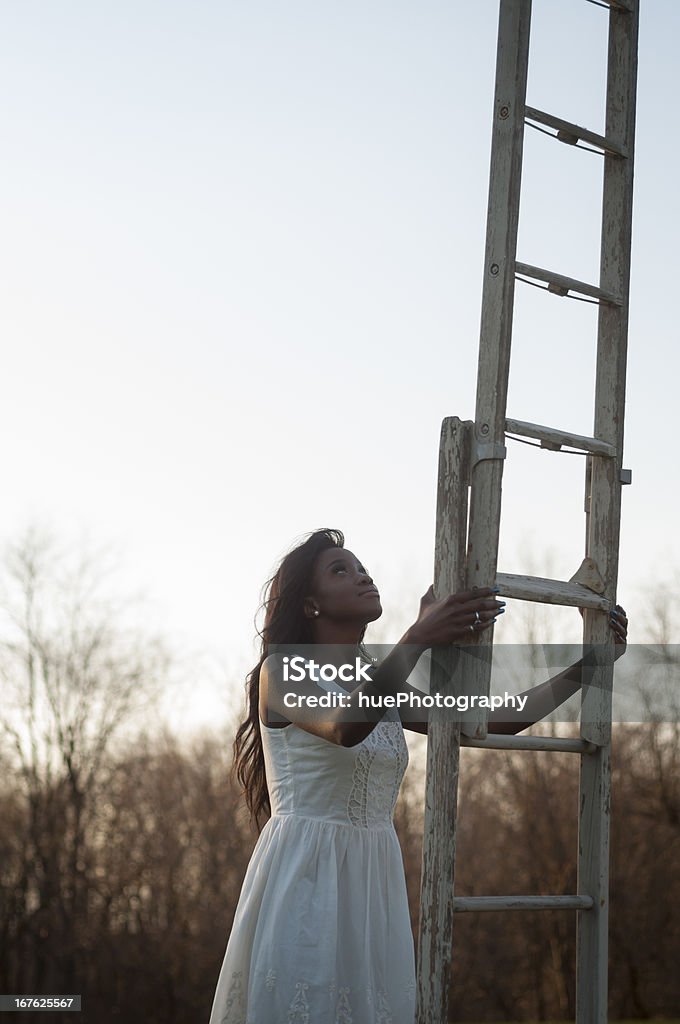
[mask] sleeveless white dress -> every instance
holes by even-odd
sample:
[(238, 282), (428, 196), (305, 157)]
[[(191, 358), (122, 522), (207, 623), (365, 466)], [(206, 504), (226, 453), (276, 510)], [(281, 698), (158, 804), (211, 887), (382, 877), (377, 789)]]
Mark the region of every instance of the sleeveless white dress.
[[(272, 815), (259, 835), (245, 876), (213, 1003), (209, 1024), (415, 1024), (415, 960), (402, 855), (393, 822), (394, 807), (408, 760), (408, 751), (397, 709), (389, 709), (365, 740), (349, 749), (330, 743), (292, 724), (276, 730), (260, 723)], [(321, 684), (327, 689), (343, 689), (335, 684)]]

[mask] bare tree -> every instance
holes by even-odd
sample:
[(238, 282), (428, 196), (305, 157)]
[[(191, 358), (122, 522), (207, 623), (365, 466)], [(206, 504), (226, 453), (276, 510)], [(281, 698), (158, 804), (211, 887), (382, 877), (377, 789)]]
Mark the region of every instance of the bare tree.
[(162, 644), (125, 619), (124, 605), (106, 596), (106, 579), (98, 559), (88, 554), (74, 558), (59, 550), (55, 542), (33, 529), (7, 551), (2, 582), (2, 618), (0, 622), (0, 677), (2, 684), (0, 727), (6, 760), (16, 774), (15, 797), (22, 798), (16, 812), (24, 819), (19, 888), (12, 896), (24, 902), (23, 936), (14, 951), (21, 957), (22, 941), (34, 948), (24, 978), (25, 988), (60, 987), (74, 983), (76, 922), (85, 914), (88, 862), (85, 837), (103, 775), (106, 755), (125, 725), (156, 696), (168, 669), (168, 656)]

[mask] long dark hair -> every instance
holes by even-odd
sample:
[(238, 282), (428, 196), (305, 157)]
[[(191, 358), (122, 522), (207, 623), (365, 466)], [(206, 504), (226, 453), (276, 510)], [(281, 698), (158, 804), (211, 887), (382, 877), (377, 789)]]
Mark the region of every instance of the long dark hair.
[(265, 616), (262, 630), (256, 628), (261, 640), (260, 660), (246, 678), (247, 719), (239, 726), (234, 742), (232, 772), (241, 784), (251, 818), (260, 832), (260, 817), (270, 815), (271, 809), (266, 780), (259, 711), (259, 689), (260, 671), (272, 644), (312, 644), (314, 639), (312, 621), (304, 615), (304, 600), (310, 593), (313, 571), (317, 557), (328, 548), (344, 548), (344, 536), (341, 531), (327, 528), (314, 531), (284, 557), (274, 575), (265, 583), (260, 611), (264, 608)]

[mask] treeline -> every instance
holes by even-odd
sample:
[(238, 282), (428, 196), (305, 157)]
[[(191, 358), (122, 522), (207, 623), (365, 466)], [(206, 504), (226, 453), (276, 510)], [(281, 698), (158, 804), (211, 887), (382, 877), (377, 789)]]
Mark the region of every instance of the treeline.
[(0, 844), (0, 992), (83, 993), (84, 1021), (185, 1022), (205, 1020), (252, 841), (252, 835), (242, 822), (237, 795), (228, 784), (229, 758), (225, 744), (207, 740), (182, 753), (171, 739), (150, 741), (142, 736), (128, 752), (109, 763), (92, 797), (80, 843), (74, 834), (75, 815), (67, 785), (62, 784), (31, 794), (29, 801), (6, 775), (0, 799), (0, 820), (4, 822)]
[[(174, 1024), (206, 1021), (240, 888), (255, 838), (244, 817), (242, 800), (229, 780), (230, 743), (208, 738), (183, 751), (172, 737), (142, 738), (108, 764), (94, 793), (79, 839), (75, 834), (77, 815), (65, 780), (27, 796), (6, 772), (1, 791), (0, 992), (83, 993), (83, 1021)], [(680, 804), (677, 737), (665, 727), (621, 726), (616, 729), (611, 870), (610, 1018), (671, 1015), (680, 1004), (677, 965), (680, 954)], [(577, 758), (567, 755), (515, 753), (463, 751), (457, 886), (459, 895), (576, 892)], [(453, 1021), (570, 1019), (574, 1012), (574, 914), (568, 912), (457, 915), (451, 999)], [(402, 788), (396, 816), (406, 867), (415, 933), (417, 929), (422, 817), (422, 783), (414, 764)]]

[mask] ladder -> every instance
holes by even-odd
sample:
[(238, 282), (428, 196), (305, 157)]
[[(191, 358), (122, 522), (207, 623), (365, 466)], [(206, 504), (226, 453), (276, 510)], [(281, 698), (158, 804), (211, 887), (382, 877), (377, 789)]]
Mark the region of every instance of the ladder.
[[(432, 708), (429, 718), (417, 987), (417, 1024), (447, 1024), (448, 994), (455, 912), (573, 908), (577, 917), (576, 1016), (577, 1024), (605, 1024), (607, 1017), (607, 959), (611, 701), (613, 658), (608, 616), (616, 597), (622, 483), (630, 483), (630, 473), (622, 467), (631, 236), (639, 0), (587, 0), (607, 9), (609, 28), (605, 137), (525, 104), (532, 0), (500, 0), (495, 94), (475, 422), (448, 417), (443, 421), (440, 443), (435, 546), (435, 593), (439, 596), (496, 581), (501, 594), (511, 598), (584, 608), (583, 646), (596, 654), (592, 674), (582, 688), (580, 739), (488, 735), (485, 710), (472, 722), (451, 721), (441, 709)], [(501, 749), (570, 751), (580, 756), (578, 891), (575, 895), (454, 898), (455, 834), (460, 745)], [(593, 437), (506, 417), (515, 281), (520, 276), (561, 296), (585, 297), (599, 304)], [(568, 582), (497, 572), (502, 476), (506, 434), (535, 439), (552, 451), (567, 446), (586, 455), (586, 541), (584, 562)], [(604, 162), (600, 272), (599, 286), (516, 261), (524, 124), (538, 125), (563, 143), (597, 149)], [(475, 657), (456, 656), (452, 648), (441, 648), (431, 662), (431, 691), (444, 694), (489, 693), (492, 646), (489, 631), (472, 639)]]

